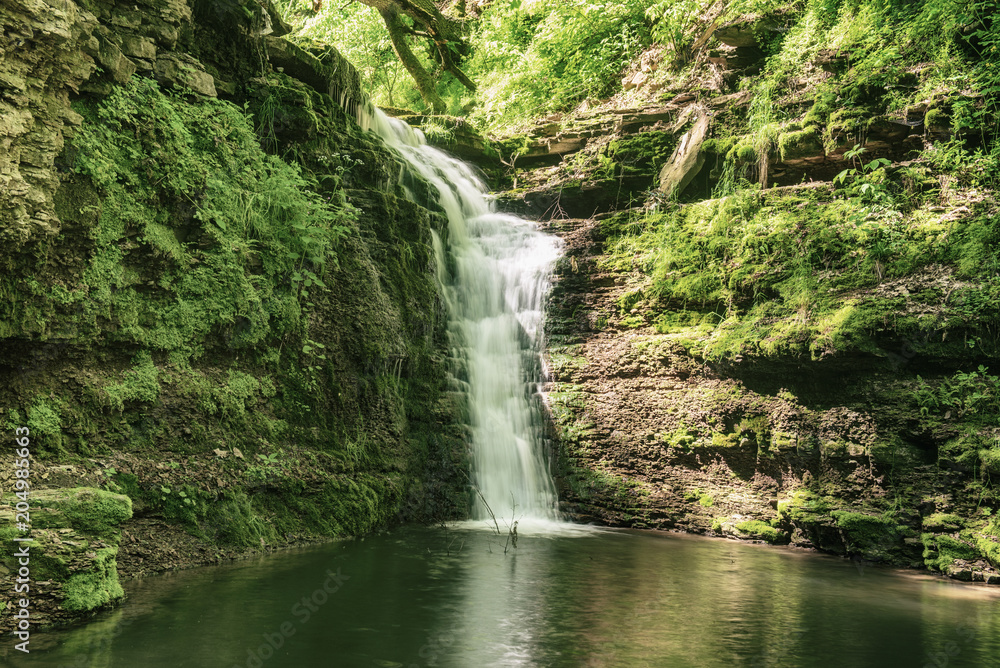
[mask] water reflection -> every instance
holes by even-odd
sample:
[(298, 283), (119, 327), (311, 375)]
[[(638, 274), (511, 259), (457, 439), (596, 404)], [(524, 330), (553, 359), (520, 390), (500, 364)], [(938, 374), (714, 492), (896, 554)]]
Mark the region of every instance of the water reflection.
[(255, 562), (184, 572), (131, 584), (128, 604), (82, 627), (53, 634), (33, 633), (31, 656), (17, 655), (8, 642), (3, 665), (87, 668), (307, 668), (333, 666), (432, 667), (525, 666), (795, 666), (897, 666), (974, 667), (995, 665), (1000, 652), (1000, 615), (994, 590), (910, 573), (869, 568), (858, 570), (849, 562), (791, 550), (702, 538), (580, 528), (524, 527), (516, 549), (503, 554), (504, 537), (484, 530), (482, 522), (432, 529), (410, 528), (368, 539), (273, 555)]

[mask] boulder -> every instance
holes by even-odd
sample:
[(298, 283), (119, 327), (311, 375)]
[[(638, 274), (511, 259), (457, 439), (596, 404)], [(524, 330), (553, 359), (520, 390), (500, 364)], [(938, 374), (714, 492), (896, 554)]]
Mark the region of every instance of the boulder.
[(709, 117), (704, 108), (700, 106), (694, 106), (687, 112), (697, 117), (694, 124), (682, 137), (670, 160), (662, 168), (659, 175), (659, 190), (673, 197), (679, 196), (701, 170), (706, 160), (701, 150), (709, 127)]
[(154, 68), (155, 77), (161, 83), (168, 83), (180, 88), (188, 88), (196, 93), (210, 97), (218, 97), (213, 77), (205, 71), (201, 63), (192, 57), (185, 54), (165, 54), (157, 59)]

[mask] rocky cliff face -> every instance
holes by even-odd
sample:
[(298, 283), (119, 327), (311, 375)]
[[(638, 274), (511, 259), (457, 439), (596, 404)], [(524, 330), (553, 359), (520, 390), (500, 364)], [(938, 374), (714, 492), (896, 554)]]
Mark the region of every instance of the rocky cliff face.
[[(363, 103), (355, 71), (334, 50), (293, 45), (280, 37), (286, 30), (266, 2), (153, 0), (127, 5), (111, 2), (4, 2), (0, 7), (4, 41), (0, 47), (0, 235), (3, 239), (0, 317), (0, 421), (6, 434), (24, 426), (31, 434), (32, 588), (33, 624), (46, 625), (86, 614), (123, 596), (117, 572), (130, 576), (219, 559), (299, 541), (362, 532), (398, 518), (451, 518), (465, 511), (458, 469), (464, 468), (464, 448), (443, 371), (445, 320), (433, 276), (431, 229), (443, 230), (443, 217), (402, 197), (397, 160), (356, 123)], [(13, 505), (15, 472), (10, 452), (2, 458), (3, 501)], [(5, 510), (4, 541), (21, 534)], [(8, 555), (3, 572), (16, 567)]]
[[(550, 384), (547, 391), (553, 451), (565, 511), (581, 519), (614, 525), (670, 529), (809, 547), (849, 557), (861, 565), (877, 563), (929, 568), (965, 580), (1000, 582), (997, 469), (996, 314), (996, 199), (988, 188), (962, 186), (933, 159), (936, 150), (961, 143), (941, 113), (969, 102), (959, 89), (914, 99), (902, 111), (874, 112), (879, 91), (849, 96), (842, 86), (858, 74), (847, 66), (851, 53), (824, 50), (787, 72), (765, 115), (773, 121), (763, 131), (749, 122), (760, 110), (748, 89), (768, 81), (761, 73), (769, 30), (789, 31), (794, 14), (707, 25), (690, 68), (665, 90), (662, 79), (646, 104), (617, 102), (539, 120), (532, 131), (503, 143), (513, 188), (500, 196), (507, 207), (537, 218), (568, 245), (558, 267), (548, 314)], [(899, 90), (914, 91), (934, 70), (929, 65), (900, 79)], [(973, 150), (992, 132), (965, 130)], [(644, 70), (628, 81), (640, 87), (649, 79)]]

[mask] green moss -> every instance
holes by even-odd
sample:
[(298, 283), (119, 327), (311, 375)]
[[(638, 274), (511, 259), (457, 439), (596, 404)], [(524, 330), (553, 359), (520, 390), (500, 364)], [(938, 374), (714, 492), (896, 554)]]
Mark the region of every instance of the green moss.
[(826, 90), (820, 90), (817, 94), (812, 106), (801, 121), (801, 126), (805, 128), (812, 126), (821, 126), (826, 123), (832, 111), (836, 110), (837, 104), (836, 96), (833, 92)]
[[(96, 250), (84, 273), (90, 298), (79, 300), (85, 321), (114, 316), (118, 322), (117, 341), (199, 358), (213, 333), (238, 320), (244, 325), (233, 343), (244, 348), (280, 331), (287, 333), (301, 326), (302, 293), (316, 282), (324, 264), (335, 257), (334, 242), (346, 233), (351, 210), (334, 200), (320, 199), (301, 170), (263, 152), (249, 118), (234, 105), (213, 99), (194, 104), (163, 94), (152, 81), (137, 79), (96, 105), (78, 106), (86, 121), (74, 138), (78, 172), (89, 177), (103, 199), (94, 235)], [(147, 352), (143, 352), (122, 383), (106, 388), (115, 407), (129, 400), (148, 401), (155, 393), (155, 371)], [(154, 266), (140, 262), (139, 248), (154, 258)], [(147, 169), (162, 176), (155, 181), (138, 177)], [(121, 244), (120, 239), (138, 234), (138, 244)], [(255, 263), (270, 281), (256, 279)], [(151, 283), (157, 288), (148, 293), (138, 286)], [(175, 210), (187, 211), (187, 217), (168, 215)], [(190, 211), (191, 192), (198, 204)], [(191, 246), (193, 239), (209, 252)]]
[(924, 118), (924, 126), (931, 128), (935, 128), (950, 127), (950, 119), (945, 111), (939, 108), (930, 107), (926, 112)]
[(824, 152), (818, 127), (811, 125), (801, 130), (785, 132), (778, 136), (778, 147), (780, 158), (783, 161), (812, 157), (822, 156)]
[(691, 503), (696, 502), (703, 507), (708, 508), (714, 506), (715, 500), (712, 494), (704, 491), (698, 488), (694, 488), (685, 492), (684, 497), (685, 501)]
[(39, 452), (52, 453), (61, 451), (63, 437), (61, 412), (58, 406), (59, 402), (50, 398), (39, 397), (30, 406), (27, 411), (27, 424), (36, 447), (40, 447)]
[(793, 492), (789, 498), (780, 500), (777, 507), (779, 518), (795, 523), (806, 523), (815, 522), (818, 518), (827, 516), (832, 507), (816, 493), (806, 489), (800, 489)]
[(797, 449), (798, 441), (798, 436), (793, 433), (775, 431), (772, 435), (770, 446), (771, 450), (777, 452)]
[(1000, 567), (1000, 541), (996, 536), (985, 534), (978, 534), (975, 538), (975, 546), (979, 553), (987, 559), (994, 568)]
[(788, 537), (785, 534), (767, 523), (759, 520), (750, 520), (736, 524), (735, 528), (742, 533), (757, 539), (763, 540), (769, 543), (777, 543)]
[(863, 554), (868, 558), (885, 559), (899, 546), (905, 533), (904, 528), (899, 526), (893, 518), (846, 511), (834, 510), (830, 514), (843, 533), (844, 541), (848, 551)]
[(957, 559), (973, 561), (980, 557), (979, 551), (973, 546), (963, 540), (956, 539), (946, 535), (937, 535), (930, 533), (925, 533), (920, 536), (924, 546), (923, 556), (925, 565), (932, 570), (944, 571)]
[[(41, 520), (39, 528), (55, 527), (68, 525), (80, 531), (116, 540), (120, 525), (132, 517), (132, 500), (127, 496), (93, 488), (70, 488), (68, 489), (38, 490), (32, 494), (32, 503), (35, 508), (50, 512), (39, 513), (37, 519)], [(60, 518), (66, 519), (64, 524)]]
[(740, 142), (731, 147), (727, 155), (727, 159), (739, 163), (752, 163), (756, 162), (758, 158), (756, 148), (750, 143), (745, 143), (742, 139)]
[(961, 517), (951, 514), (937, 513), (924, 518), (922, 522), (922, 526), (925, 531), (938, 533), (943, 532), (955, 532), (961, 530), (964, 526), (964, 521)]
[(834, 149), (845, 143), (848, 137), (863, 129), (871, 119), (871, 113), (864, 109), (848, 105), (844, 105), (830, 114), (824, 138), (827, 149)]
[(994, 266), (985, 240), (997, 242), (978, 217), (957, 227), (924, 210), (871, 220), (862, 225), (856, 223), (858, 203), (846, 200), (801, 199), (785, 192), (763, 195), (742, 191), (734, 195), (674, 208), (608, 227), (607, 254), (599, 266), (613, 271), (638, 271), (648, 279), (641, 290), (645, 322), (653, 322), (659, 331), (672, 332), (691, 327), (691, 312), (701, 312), (703, 320), (691, 346), (708, 360), (742, 357), (808, 357), (816, 360), (851, 350), (886, 357), (884, 338), (889, 335), (921, 342), (922, 354), (969, 355), (952, 337), (932, 339), (929, 331), (942, 328), (942, 317), (914, 315), (926, 312), (941, 313), (945, 328), (982, 331), (983, 340), (993, 340), (987, 331), (1000, 307), (1000, 290), (980, 289), (966, 299), (951, 298), (942, 307), (942, 296), (931, 290), (904, 296), (879, 294), (874, 288), (881, 281), (907, 276), (936, 261), (966, 257), (984, 267)]
[(702, 145), (702, 150), (704, 153), (725, 157), (737, 142), (739, 138), (732, 136), (725, 136), (723, 137), (712, 137), (705, 139)]
[(606, 151), (607, 157), (616, 165), (611, 172), (605, 170), (602, 175), (606, 178), (643, 174), (657, 174), (662, 166), (668, 161), (678, 142), (678, 135), (668, 131), (649, 131), (615, 140), (608, 144)]
[(124, 409), (126, 401), (134, 401), (148, 403), (155, 402), (160, 392), (160, 386), (158, 380), (158, 371), (148, 351), (141, 351), (133, 360), (133, 368), (125, 372), (123, 382), (107, 386), (104, 390), (112, 407), (119, 411)]
[(62, 605), (67, 610), (78, 612), (94, 610), (108, 605), (124, 597), (124, 590), (119, 582), (115, 558), (118, 551), (117, 546), (97, 550), (89, 570), (82, 573), (77, 573), (68, 578), (64, 584), (62, 591), (64, 598)]
[(679, 426), (672, 432), (666, 435), (664, 439), (667, 444), (671, 447), (686, 448), (692, 447), (696, 442), (699, 436), (698, 432), (691, 429), (685, 426)]
[(738, 444), (739, 437), (737, 433), (730, 433), (726, 434), (718, 433), (712, 433), (712, 446), (719, 448), (732, 448), (737, 446)]

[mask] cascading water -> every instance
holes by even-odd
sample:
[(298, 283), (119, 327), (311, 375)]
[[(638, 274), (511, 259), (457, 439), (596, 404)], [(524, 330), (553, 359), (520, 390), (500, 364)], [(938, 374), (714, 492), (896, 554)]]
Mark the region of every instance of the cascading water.
[(463, 362), (472, 434), (473, 477), (478, 490), (474, 515), (479, 519), (491, 519), (491, 511), (498, 517), (557, 519), (556, 492), (543, 455), (540, 414), (533, 397), (540, 374), (539, 365), (543, 323), (543, 306), (553, 265), (560, 252), (560, 240), (540, 233), (532, 223), (514, 216), (497, 213), (486, 198), (484, 184), (466, 164), (427, 144), (422, 133), (372, 107), (362, 117), (362, 125), (376, 132), (405, 159), (409, 166), (433, 185), (449, 221), (448, 240), (451, 263), (446, 261), (446, 250), (437, 234), (434, 238), (438, 275), (449, 316), (449, 330), (455, 357)]

